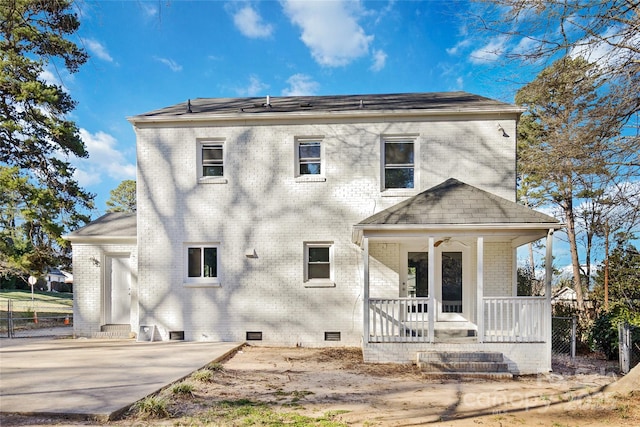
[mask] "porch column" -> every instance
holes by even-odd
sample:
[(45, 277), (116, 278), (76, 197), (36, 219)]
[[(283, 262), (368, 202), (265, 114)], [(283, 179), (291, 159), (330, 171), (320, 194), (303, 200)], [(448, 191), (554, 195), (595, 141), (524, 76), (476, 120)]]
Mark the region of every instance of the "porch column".
[(552, 260), (553, 237), (554, 229), (549, 229), (547, 234), (546, 243), (545, 269), (545, 295), (550, 308), (551, 299), (552, 273), (553, 271), (552, 264), (553, 258)]
[(551, 311), (552, 277), (553, 269), (552, 264), (553, 260), (552, 256), (553, 248), (553, 236), (554, 230), (549, 228), (546, 239), (545, 270), (545, 308), (544, 312), (545, 318), (545, 335), (547, 362), (547, 369), (551, 371), (552, 333), (552, 315)]
[(362, 246), (363, 244), (363, 296), (364, 300), (363, 315), (363, 343), (368, 344), (370, 335), (369, 328), (369, 320), (370, 316), (369, 303), (369, 295), (370, 291), (369, 280), (369, 248), (368, 237), (363, 237)]
[(428, 295), (429, 295), (427, 311), (428, 311), (428, 319), (429, 341), (430, 343), (434, 343), (435, 339), (435, 253), (434, 238), (429, 236), (428, 243)]
[(483, 271), (484, 267), (483, 263), (484, 245), (484, 239), (480, 235), (477, 239), (477, 275), (476, 279), (477, 283), (476, 299), (477, 307), (477, 317), (478, 335), (477, 339), (479, 343), (482, 343), (484, 338), (484, 302), (483, 298), (484, 294), (483, 289), (484, 284), (483, 281)]

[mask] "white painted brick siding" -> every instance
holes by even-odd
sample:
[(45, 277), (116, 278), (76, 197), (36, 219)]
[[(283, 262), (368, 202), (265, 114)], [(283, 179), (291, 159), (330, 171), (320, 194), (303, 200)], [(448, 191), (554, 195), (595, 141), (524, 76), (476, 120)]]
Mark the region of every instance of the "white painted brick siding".
[(137, 294), (138, 290), (137, 249), (135, 244), (101, 244), (103, 245), (74, 243), (73, 247), (74, 305), (74, 334), (79, 337), (91, 337), (93, 333), (100, 331), (100, 327), (105, 324), (105, 315), (103, 307), (105, 274), (104, 269), (105, 260), (108, 255), (117, 254), (122, 256), (129, 255), (131, 274), (131, 317), (132, 331), (137, 331), (138, 326), (137, 319)]
[(513, 296), (513, 263), (512, 248), (510, 244), (506, 243), (485, 243), (484, 248), (484, 295), (488, 297), (495, 296)]
[[(367, 217), (401, 201), (404, 197), (386, 197), (380, 190), (380, 159), (381, 135), (418, 134), (420, 179), (414, 194), (453, 177), (511, 200), (515, 199), (515, 121), (473, 117), (455, 121), (436, 119), (420, 122), (354, 123), (343, 122), (296, 125), (246, 123), (242, 126), (205, 125), (176, 127), (155, 125), (137, 129), (138, 191), (138, 256), (140, 325), (157, 325), (163, 338), (167, 340), (169, 331), (184, 331), (186, 340), (244, 340), (247, 331), (262, 331), (264, 344), (318, 346), (324, 345), (324, 331), (341, 332), (341, 345), (360, 345), (362, 340), (363, 299), (361, 250), (351, 242), (352, 226)], [(185, 287), (185, 242), (219, 244), (221, 287)], [(303, 279), (303, 243), (316, 241), (334, 242), (335, 287), (319, 288), (306, 287)], [(324, 172), (326, 182), (295, 182), (294, 137), (322, 134), (325, 147)], [(372, 245), (372, 295), (398, 297), (397, 285), (389, 287), (386, 282), (398, 283), (399, 263), (399, 245)], [(197, 144), (198, 138), (224, 138), (224, 165), (226, 184), (198, 183)], [(487, 282), (491, 282), (503, 265), (487, 259)], [(498, 121), (512, 137), (504, 138), (496, 130)], [(245, 254), (254, 249), (258, 258), (247, 258)]]

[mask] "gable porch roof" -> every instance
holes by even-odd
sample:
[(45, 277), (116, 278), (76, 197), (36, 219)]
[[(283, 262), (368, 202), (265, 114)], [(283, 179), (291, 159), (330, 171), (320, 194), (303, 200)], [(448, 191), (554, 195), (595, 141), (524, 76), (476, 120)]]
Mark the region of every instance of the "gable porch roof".
[(539, 239), (545, 235), (549, 229), (562, 229), (562, 224), (554, 218), (452, 178), (442, 183), (367, 218), (354, 226), (353, 242), (360, 244), (363, 235), (389, 235), (414, 232), (427, 232), (443, 235), (457, 233), (484, 235), (482, 234), (508, 234), (513, 242), (518, 245)]

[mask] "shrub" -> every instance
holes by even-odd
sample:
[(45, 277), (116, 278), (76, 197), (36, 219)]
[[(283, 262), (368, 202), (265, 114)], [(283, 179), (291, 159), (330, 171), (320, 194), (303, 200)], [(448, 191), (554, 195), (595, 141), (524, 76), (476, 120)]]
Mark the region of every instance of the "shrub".
[(620, 304), (616, 304), (607, 311), (600, 314), (595, 320), (590, 333), (590, 341), (593, 349), (601, 351), (606, 355), (608, 359), (612, 360), (618, 357), (618, 325), (624, 321), (633, 325), (640, 326), (640, 313), (632, 312), (626, 305)]

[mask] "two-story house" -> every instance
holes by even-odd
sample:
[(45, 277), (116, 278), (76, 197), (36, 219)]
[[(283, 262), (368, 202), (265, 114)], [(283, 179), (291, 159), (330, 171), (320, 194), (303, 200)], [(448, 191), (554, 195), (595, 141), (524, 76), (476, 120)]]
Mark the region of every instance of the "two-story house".
[(553, 218), (516, 204), (516, 125), (522, 108), (465, 92), (376, 95), (197, 99), (129, 118), (137, 136), (137, 215), (108, 214), (66, 237), (73, 243), (76, 336), (90, 336), (111, 324), (120, 324), (133, 333), (152, 327), (155, 339), (246, 341), (256, 344), (291, 346), (362, 346), (366, 361), (412, 362), (420, 350), (502, 352), (513, 373), (532, 373), (550, 370), (550, 270), (545, 297), (519, 297), (516, 290), (517, 247), (547, 237), (547, 267), (551, 266), (551, 236), (561, 225)]

